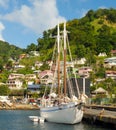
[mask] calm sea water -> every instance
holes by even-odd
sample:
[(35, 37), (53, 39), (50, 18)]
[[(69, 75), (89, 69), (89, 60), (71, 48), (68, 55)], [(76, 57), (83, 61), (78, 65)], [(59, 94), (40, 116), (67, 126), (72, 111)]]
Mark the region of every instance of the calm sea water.
[(74, 125), (71, 125), (59, 124), (46, 122), (42, 123), (34, 123), (27, 117), (30, 116), (39, 116), (39, 111), (37, 110), (25, 110), (27, 111), (23, 110), (0, 110), (0, 130), (114, 130), (109, 128), (104, 128), (100, 126), (98, 126), (87, 124), (82, 122), (78, 124)]

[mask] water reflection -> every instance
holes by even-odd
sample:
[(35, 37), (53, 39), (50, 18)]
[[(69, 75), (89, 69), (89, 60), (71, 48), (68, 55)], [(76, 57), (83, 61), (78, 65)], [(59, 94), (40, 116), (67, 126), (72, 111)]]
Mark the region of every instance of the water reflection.
[(0, 111), (0, 130), (113, 130), (115, 129), (111, 129), (106, 127), (107, 128), (102, 128), (101, 126), (97, 126), (88, 124), (82, 122), (78, 124), (73, 125), (61, 124), (52, 123), (48, 122), (41, 123), (35, 122), (33, 122), (27, 117), (32, 116), (36, 116), (38, 115), (39, 117), (38, 111), (17, 111), (13, 110), (15, 111)]
[(102, 126), (91, 125), (81, 122), (81, 123), (73, 125), (64, 124), (60, 124), (47, 122), (41, 123), (35, 122), (32, 124), (40, 130), (113, 130), (115, 129), (106, 128), (100, 127)]

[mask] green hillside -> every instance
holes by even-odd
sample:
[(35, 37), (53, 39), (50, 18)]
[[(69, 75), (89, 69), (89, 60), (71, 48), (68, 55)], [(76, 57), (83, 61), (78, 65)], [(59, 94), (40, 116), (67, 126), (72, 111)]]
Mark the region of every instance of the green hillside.
[[(86, 57), (89, 55), (97, 55), (101, 52), (105, 52), (109, 55), (111, 50), (114, 49), (116, 49), (116, 9), (112, 9), (100, 9), (95, 11), (91, 10), (86, 14), (86, 16), (80, 19), (74, 19), (67, 22), (67, 29), (70, 33), (68, 34), (71, 48), (71, 50), (73, 54), (73, 58), (77, 58)], [(39, 38), (38, 41), (38, 50), (39, 50), (43, 60), (49, 60), (52, 55), (53, 46), (55, 41), (51, 36), (57, 35), (56, 34), (56, 27), (54, 28), (43, 32), (43, 38)], [(60, 27), (61, 31), (63, 29), (63, 25), (61, 24), (60, 23)], [(47, 54), (46, 52), (47, 49)], [(45, 54), (47, 55), (42, 55)]]
[(0, 41), (0, 65), (5, 65), (3, 64), (7, 63), (9, 58), (16, 59), (19, 57), (19, 53), (20, 55), (23, 51), (24, 50), (20, 48), (13, 45), (10, 45), (8, 42)]
[[(85, 17), (84, 17), (80, 19), (75, 19), (68, 21), (67, 22), (67, 29), (70, 33), (68, 34), (71, 50), (73, 58), (75, 59), (83, 57), (87, 57), (85, 58), (91, 57), (95, 55), (97, 55), (101, 52), (106, 52), (109, 56), (112, 49), (116, 49), (116, 9), (111, 9), (113, 8), (110, 9), (100, 9), (95, 11), (93, 10), (88, 11), (88, 12)], [(0, 66), (5, 64), (7, 63), (9, 58), (17, 59), (19, 55), (20, 54), (24, 52), (28, 53), (31, 51), (38, 50), (40, 54), (40, 58), (38, 59), (45, 61), (51, 59), (52, 54), (53, 50), (53, 45), (54, 47), (55, 39), (51, 36), (56, 36), (57, 31), (57, 27), (55, 27), (55, 28), (47, 30), (43, 32), (43, 37), (38, 39), (38, 45), (35, 45), (34, 43), (30, 45), (24, 50), (8, 43), (6, 42), (0, 41)], [(60, 30), (63, 30), (63, 25), (61, 22), (60, 26)]]

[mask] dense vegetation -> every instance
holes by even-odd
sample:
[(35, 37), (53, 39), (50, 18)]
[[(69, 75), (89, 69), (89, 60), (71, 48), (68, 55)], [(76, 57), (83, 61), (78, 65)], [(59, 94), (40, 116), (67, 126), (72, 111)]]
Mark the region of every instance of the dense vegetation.
[(20, 55), (23, 51), (24, 50), (20, 48), (13, 45), (10, 45), (8, 42), (0, 41), (0, 70), (2, 70), (3, 65), (10, 65), (9, 57), (10, 58), (11, 58), (15, 60), (18, 58), (19, 58), (19, 53)]
[[(84, 57), (88, 58), (88, 57), (93, 55), (97, 55), (101, 52), (106, 52), (107, 55), (109, 55), (111, 50), (116, 48), (116, 10), (111, 8), (112, 9), (100, 9), (96, 11), (90, 10), (86, 15), (86, 16), (80, 19), (75, 19), (67, 22), (67, 29), (70, 33), (68, 34), (71, 48), (73, 56), (73, 58), (79, 58)], [(53, 38), (50, 37), (56, 35), (56, 27), (53, 29), (51, 29), (43, 32), (43, 38), (39, 38), (38, 40), (38, 44), (37, 49), (39, 50), (43, 60), (48, 60), (51, 56), (52, 51), (54, 43), (55, 42)], [(63, 27), (61, 23), (60, 27), (62, 31), (63, 29)], [(47, 54), (46, 52), (47, 49)]]

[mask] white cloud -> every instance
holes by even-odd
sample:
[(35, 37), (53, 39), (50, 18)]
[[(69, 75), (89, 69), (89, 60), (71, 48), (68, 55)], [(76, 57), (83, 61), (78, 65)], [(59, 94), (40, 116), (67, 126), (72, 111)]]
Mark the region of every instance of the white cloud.
[(81, 18), (85, 16), (88, 11), (88, 9), (80, 9), (82, 10), (77, 10), (77, 13), (80, 17)]
[(54, 27), (58, 22), (59, 21), (61, 22), (65, 20), (65, 18), (60, 16), (58, 12), (58, 10), (56, 6), (56, 0), (30, 0), (30, 1), (32, 5), (31, 7), (30, 7), (26, 5), (22, 5), (20, 9), (15, 9), (14, 11), (3, 16), (1, 18), (8, 21), (20, 23), (24, 26), (36, 32), (37, 33), (41, 34), (44, 30)]
[(0, 6), (7, 8), (6, 7), (8, 6), (9, 0), (0, 0)]
[(83, 17), (87, 14), (88, 10), (89, 9), (82, 9), (81, 12), (82, 10), (81, 14), (82, 12), (82, 17)]
[(107, 9), (107, 7), (103, 6), (101, 6), (97, 9)]
[(0, 24), (0, 40), (5, 41), (2, 35), (2, 32), (5, 28), (3, 24), (2, 23), (1, 21)]

